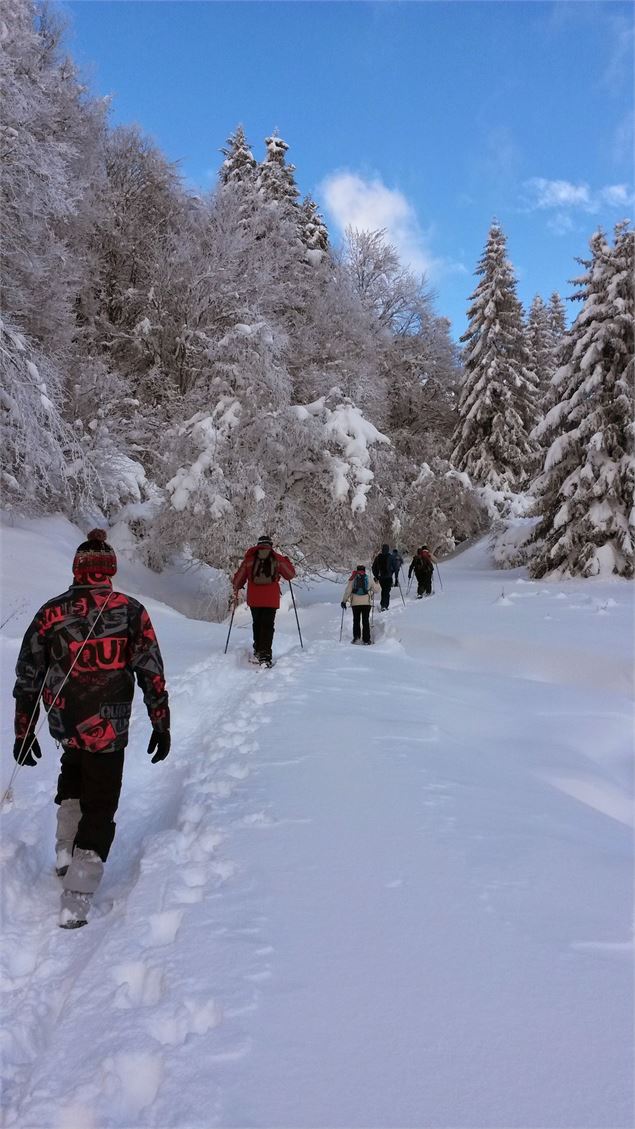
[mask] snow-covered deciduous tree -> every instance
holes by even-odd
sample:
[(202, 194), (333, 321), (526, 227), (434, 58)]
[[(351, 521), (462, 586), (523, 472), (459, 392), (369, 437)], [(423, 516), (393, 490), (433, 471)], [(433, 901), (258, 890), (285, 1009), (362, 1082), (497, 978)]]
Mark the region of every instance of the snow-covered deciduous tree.
[(344, 261), (356, 290), (364, 307), (373, 314), (379, 326), (395, 334), (410, 334), (418, 329), (422, 316), (429, 309), (430, 297), (425, 278), (418, 278), (407, 268), (402, 265), (396, 249), (387, 239), (385, 230), (367, 231), (348, 227), (345, 234)]
[(2, 499), (4, 508), (28, 513), (67, 508), (73, 503), (86, 507), (92, 500), (98, 485), (87, 473), (82, 450), (73, 429), (63, 418), (63, 382), (60, 372), (12, 325), (0, 321), (0, 435)]
[(0, 149), (1, 167), (0, 234), (2, 253), (3, 308), (32, 340), (60, 355), (68, 348), (73, 330), (73, 306), (75, 290), (84, 269), (77, 236), (81, 228), (83, 202), (88, 184), (96, 177), (103, 127), (104, 104), (90, 102), (78, 80), (73, 65), (59, 51), (61, 28), (53, 15), (28, 0), (7, 0), (3, 7), (5, 33), (0, 48), (0, 82), (2, 89), (2, 118), (0, 122)]
[(535, 532), (538, 548), (531, 564), (532, 575), (590, 576), (613, 573), (630, 578), (634, 574), (635, 514), (634, 507), (635, 461), (633, 422), (635, 413), (634, 304), (635, 235), (624, 222), (616, 227), (613, 247), (600, 230), (591, 239), (591, 260), (582, 260), (587, 273), (576, 281), (582, 288), (576, 296), (584, 303), (563, 344), (562, 362), (553, 379), (557, 402), (537, 429), (537, 437), (548, 446), (544, 468), (537, 485), (541, 495), (542, 518)]
[(451, 551), (456, 545), (486, 529), (489, 522), (488, 514), (478, 492), (472, 485), (467, 474), (454, 470), (448, 461), (440, 458), (433, 458), (430, 463), (423, 462), (397, 505), (399, 540), (414, 548), (426, 543), (435, 551), (443, 554)]
[(466, 471), (475, 484), (484, 485), (502, 493), (522, 489), (535, 465), (536, 446), (527, 433), (536, 421), (536, 379), (530, 367), (520, 304), (516, 295), (516, 283), (512, 267), (507, 258), (506, 240), (500, 225), (495, 222), (490, 229), (485, 249), (476, 271), (480, 281), (471, 299), (468, 330), (461, 340), (466, 343), (464, 355), (465, 377), (458, 408), (459, 421), (454, 436), (453, 464), (460, 470)]

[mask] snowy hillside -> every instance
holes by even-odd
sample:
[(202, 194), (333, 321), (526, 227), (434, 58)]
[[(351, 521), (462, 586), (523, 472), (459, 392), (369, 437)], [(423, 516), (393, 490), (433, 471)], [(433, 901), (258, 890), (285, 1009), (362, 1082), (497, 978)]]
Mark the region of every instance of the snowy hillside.
[[(137, 697), (115, 841), (88, 927), (70, 934), (57, 928), (59, 885), (53, 869), (54, 790), (59, 755), (46, 735), (40, 765), (20, 771), (2, 821), (4, 1125), (24, 1129), (166, 1129), (335, 1127), (555, 1127), (621, 1129), (632, 1124), (632, 588), (626, 581), (530, 582), (523, 571), (493, 572), (482, 541), (440, 568), (443, 587), (432, 600), (394, 600), (389, 614), (375, 617), (375, 647), (350, 646), (350, 611), (339, 643), (341, 585), (326, 582), (297, 592), (305, 646), (301, 651), (292, 611), (277, 616), (273, 671), (249, 667), (247, 611), (237, 613), (228, 655), (223, 655), (227, 626), (192, 620), (170, 605), (170, 584), (122, 562), (117, 585), (144, 600), (155, 624), (166, 662), (173, 717), (173, 749), (166, 762), (152, 766), (145, 752), (150, 727)], [(12, 668), (23, 632), (40, 602), (69, 585), (72, 553), (82, 534), (60, 518), (2, 528), (2, 633), (2, 784), (12, 774)]]

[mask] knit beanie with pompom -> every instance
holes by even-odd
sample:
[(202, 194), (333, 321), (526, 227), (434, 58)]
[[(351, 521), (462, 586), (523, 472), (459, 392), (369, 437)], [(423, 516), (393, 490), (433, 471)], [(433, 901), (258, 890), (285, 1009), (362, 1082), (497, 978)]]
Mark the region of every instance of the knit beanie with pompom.
[(73, 562), (73, 574), (76, 580), (80, 581), (90, 575), (95, 576), (110, 577), (116, 574), (117, 568), (117, 562), (116, 555), (112, 547), (108, 544), (106, 531), (99, 529), (94, 529), (88, 533), (86, 541), (77, 548)]

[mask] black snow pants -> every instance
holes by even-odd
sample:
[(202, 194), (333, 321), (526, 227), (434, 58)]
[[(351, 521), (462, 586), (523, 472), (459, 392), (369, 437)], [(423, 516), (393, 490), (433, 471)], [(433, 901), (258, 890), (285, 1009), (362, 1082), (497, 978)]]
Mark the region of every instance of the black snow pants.
[(417, 592), (417, 596), (431, 595), (432, 589), (433, 569), (429, 569), (419, 573), (415, 573), (418, 585)]
[(370, 605), (352, 605), (353, 619), (353, 639), (357, 640), (361, 637), (364, 643), (370, 643)]
[(123, 774), (124, 750), (100, 753), (90, 752), (86, 750), (66, 748), (62, 755), (55, 802), (59, 804), (66, 799), (79, 799), (81, 814), (74, 845), (82, 849), (95, 851), (105, 863), (114, 838), (116, 825), (113, 818), (118, 806)]
[(264, 660), (271, 661), (272, 657), (272, 646), (274, 631), (274, 623), (277, 609), (268, 607), (251, 607), (254, 655)]
[(383, 609), (388, 609), (390, 604), (390, 600), (393, 584), (392, 575), (385, 577), (380, 577), (379, 580), (381, 588), (381, 596), (380, 607)]

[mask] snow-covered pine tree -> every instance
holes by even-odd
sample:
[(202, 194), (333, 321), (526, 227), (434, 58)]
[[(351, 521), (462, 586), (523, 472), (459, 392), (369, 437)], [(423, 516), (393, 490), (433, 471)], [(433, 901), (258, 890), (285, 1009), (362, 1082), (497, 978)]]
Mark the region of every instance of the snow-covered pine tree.
[(566, 312), (563, 300), (558, 292), (554, 291), (550, 297), (548, 308), (550, 324), (555, 345), (558, 346), (563, 337), (566, 332)]
[(265, 139), (267, 154), (264, 160), (259, 166), (257, 180), (258, 186), (263, 196), (266, 201), (284, 205), (285, 209), (292, 211), (297, 222), (299, 192), (295, 179), (295, 165), (286, 162), (286, 154), (289, 148), (288, 144), (274, 132), (271, 136)]
[(544, 407), (545, 396), (556, 368), (556, 355), (557, 343), (555, 339), (550, 307), (546, 306), (541, 296), (536, 293), (530, 308), (527, 324), (527, 335), (531, 367), (537, 378), (539, 403)]
[(496, 220), (490, 229), (485, 249), (476, 271), (481, 278), (471, 299), (468, 330), (461, 339), (466, 345), (464, 356), (465, 377), (458, 408), (459, 420), (454, 435), (453, 465), (470, 475), (473, 482), (506, 493), (524, 488), (535, 463), (536, 446), (527, 433), (536, 420), (535, 378), (530, 369), (520, 303), (516, 295), (516, 282), (512, 266), (507, 257), (505, 235)]
[(220, 149), (225, 158), (219, 172), (219, 178), (222, 185), (252, 183), (256, 176), (257, 164), (246, 138), (243, 126), (239, 124), (233, 134), (227, 139), (226, 146)]
[(302, 242), (306, 248), (306, 260), (315, 265), (320, 263), (328, 249), (328, 231), (323, 218), (319, 212), (316, 202), (307, 194), (300, 207), (300, 215), (299, 219)]
[(536, 430), (539, 440), (550, 443), (538, 488), (542, 494), (542, 519), (535, 532), (539, 548), (531, 564), (532, 575), (589, 576), (614, 573), (631, 578), (634, 572), (635, 513), (634, 508), (635, 463), (633, 421), (635, 412), (634, 303), (635, 234), (625, 222), (616, 227), (613, 248), (600, 230), (591, 238), (591, 260), (581, 260), (588, 272), (575, 282), (583, 287), (576, 296), (585, 303), (564, 341), (562, 362), (553, 379), (559, 400)]

